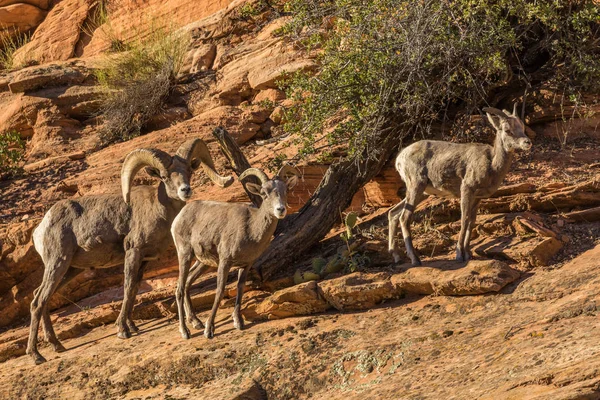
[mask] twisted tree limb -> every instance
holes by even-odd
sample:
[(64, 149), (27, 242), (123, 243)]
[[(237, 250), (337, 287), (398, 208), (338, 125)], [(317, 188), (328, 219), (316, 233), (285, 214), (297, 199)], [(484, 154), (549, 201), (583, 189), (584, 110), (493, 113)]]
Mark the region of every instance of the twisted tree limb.
[[(234, 171), (238, 176), (251, 166), (247, 159), (235, 141), (231, 136), (224, 128), (219, 126), (213, 130), (213, 134), (217, 140), (220, 146), (222, 152), (228, 160)], [(258, 207), (262, 204), (262, 198), (259, 196), (252, 193), (247, 190), (245, 185), (243, 185), (245, 191), (254, 205)], [(260, 185), (261, 183), (259, 179), (254, 176), (249, 176), (246, 181)]]

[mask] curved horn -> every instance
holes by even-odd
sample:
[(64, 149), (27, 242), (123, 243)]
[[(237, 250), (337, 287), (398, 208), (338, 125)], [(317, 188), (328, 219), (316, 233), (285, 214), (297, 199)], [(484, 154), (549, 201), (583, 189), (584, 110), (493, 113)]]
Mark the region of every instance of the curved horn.
[(287, 174), (292, 174), (297, 176), (300, 177), (301, 175), (300, 171), (296, 168), (290, 165), (286, 164), (284, 164), (280, 169), (277, 174), (278, 177), (283, 180), (285, 179)]
[(127, 155), (123, 163), (121, 174), (121, 182), (123, 198), (128, 205), (130, 202), (130, 198), (131, 186), (133, 179), (139, 170), (146, 166), (152, 167), (159, 170), (161, 176), (167, 175), (167, 171), (173, 159), (166, 153), (160, 150), (154, 149), (136, 149)]
[(498, 116), (504, 118), (509, 118), (504, 112), (496, 108), (490, 107), (487, 107), (483, 108), (483, 110), (484, 112)]
[(218, 174), (214, 167), (214, 163), (206, 144), (202, 139), (192, 139), (182, 144), (177, 151), (176, 155), (186, 160), (191, 167), (195, 170), (201, 165), (209, 178), (217, 185), (221, 187), (228, 187), (233, 183), (234, 179), (232, 176), (225, 177)]
[(238, 179), (241, 181), (247, 177), (250, 176), (255, 176), (261, 181), (261, 185), (265, 183), (269, 180), (266, 174), (261, 170), (257, 168), (247, 168), (243, 173), (239, 175)]

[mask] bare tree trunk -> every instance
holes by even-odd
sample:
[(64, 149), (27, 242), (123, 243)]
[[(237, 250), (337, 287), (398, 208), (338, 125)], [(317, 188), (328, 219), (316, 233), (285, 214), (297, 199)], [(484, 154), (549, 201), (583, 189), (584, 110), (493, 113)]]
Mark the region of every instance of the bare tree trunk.
[[(301, 258), (304, 252), (326, 235), (336, 223), (340, 222), (340, 213), (349, 206), (354, 195), (358, 190), (379, 173), (399, 143), (397, 131), (390, 129), (379, 131), (371, 149), (363, 151), (358, 161), (344, 161), (333, 164), (329, 167), (316, 191), (298, 213), (292, 214), (279, 223), (273, 242), (256, 263), (256, 268), (265, 280), (272, 278), (277, 274), (292, 274), (297, 260)], [(234, 170), (238, 175), (251, 166), (235, 142), (224, 128), (219, 127), (212, 132), (217, 138), (225, 155), (233, 166)]]
[(306, 204), (296, 213), (290, 215), (280, 222), (273, 241), (265, 252), (256, 263), (256, 267), (266, 281), (280, 274), (292, 274), (297, 260), (314, 244), (323, 238), (340, 219), (340, 213), (349, 206), (354, 195), (361, 187), (377, 175), (395, 150), (399, 143), (397, 131), (389, 129), (378, 132), (378, 137), (373, 141), (375, 145), (372, 151), (366, 150), (361, 154), (360, 161), (344, 161), (333, 164), (329, 167), (317, 189)]
[[(251, 166), (247, 159), (235, 141), (224, 128), (219, 126), (213, 130), (213, 134), (219, 143), (222, 152), (229, 161), (232, 166), (234, 171), (238, 176)], [(249, 192), (243, 184), (243, 186), (248, 196), (255, 206), (259, 207), (262, 203), (262, 198), (259, 196)], [(247, 178), (249, 182), (255, 183), (260, 185), (261, 183), (259, 179), (253, 175)]]

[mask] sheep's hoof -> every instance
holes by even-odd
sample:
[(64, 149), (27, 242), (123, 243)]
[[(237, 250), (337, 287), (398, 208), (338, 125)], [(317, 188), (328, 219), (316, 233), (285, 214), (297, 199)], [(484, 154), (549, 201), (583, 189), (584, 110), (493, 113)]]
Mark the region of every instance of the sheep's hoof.
[(191, 338), (190, 331), (186, 328), (180, 328), (180, 331), (182, 338), (187, 340)]
[(127, 331), (120, 331), (117, 333), (117, 337), (121, 339), (129, 339), (131, 337), (131, 333)]
[(139, 328), (132, 322), (130, 320), (127, 324), (130, 331), (134, 333), (138, 333), (139, 332)]
[(244, 328), (244, 322), (242, 317), (236, 317), (234, 314), (233, 320), (233, 324), (235, 328), (239, 330), (243, 330)]
[(462, 254), (462, 252), (457, 252), (456, 257), (456, 261), (461, 262), (462, 262), (466, 261)]
[(394, 260), (395, 265), (396, 264), (400, 263), (401, 259), (400, 255), (398, 252), (393, 249), (389, 249), (388, 251), (392, 256)]
[(210, 326), (207, 324), (204, 331), (204, 336), (208, 339), (212, 339), (214, 336), (214, 327)]
[(199, 330), (203, 329), (204, 327), (204, 326), (201, 321), (200, 321), (197, 319), (192, 319), (187, 321), (189, 322), (187, 323), (191, 324), (194, 329)]
[(36, 366), (46, 362), (47, 361), (40, 353), (36, 352), (34, 353), (32, 353), (31, 356)]
[(421, 261), (418, 256), (414, 255), (409, 255), (410, 260), (411, 258), (411, 263), (413, 267), (421, 266), (422, 265)]
[(54, 351), (58, 353), (61, 353), (66, 351), (66, 349), (60, 342), (58, 343), (53, 344)]

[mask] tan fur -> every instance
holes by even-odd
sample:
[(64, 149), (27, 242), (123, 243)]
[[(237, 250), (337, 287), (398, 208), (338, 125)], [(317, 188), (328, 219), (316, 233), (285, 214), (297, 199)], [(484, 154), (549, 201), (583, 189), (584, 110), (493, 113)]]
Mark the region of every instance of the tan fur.
[[(243, 329), (243, 321), (240, 310), (246, 277), (249, 269), (270, 243), (279, 219), (285, 216), (287, 193), (296, 183), (296, 177), (292, 176), (284, 182), (279, 175), (273, 179), (265, 181), (262, 185), (247, 184), (248, 190), (264, 198), (260, 208), (245, 204), (205, 201), (198, 201), (187, 204), (173, 223), (171, 230), (178, 254), (180, 271), (176, 297), (180, 322), (180, 332), (183, 338), (190, 339), (190, 333), (186, 325), (186, 318), (197, 329), (201, 328), (202, 324), (193, 312), (189, 291), (192, 283), (201, 274), (209, 268), (218, 268), (218, 274), (216, 295), (211, 313), (207, 320), (204, 333), (207, 338), (214, 337), (214, 318), (223, 294), (229, 270), (233, 266), (239, 266), (237, 294), (233, 318), (236, 329)], [(261, 171), (253, 169), (255, 175), (264, 181), (268, 178)], [(190, 263), (194, 258), (196, 263), (190, 268)], [(240, 178), (247, 176), (246, 171)]]
[(461, 229), (457, 246), (456, 260), (467, 261), (471, 257), (469, 247), (470, 235), (475, 223), (477, 208), (481, 199), (489, 197), (498, 189), (511, 165), (514, 151), (518, 149), (527, 150), (531, 147), (531, 142), (524, 132), (524, 125), (515, 114), (495, 109), (488, 109), (487, 117), (497, 132), (494, 146), (474, 143), (468, 144), (459, 144), (447, 142), (426, 140), (417, 142), (403, 149), (397, 157), (395, 166), (406, 186), (406, 196), (404, 200), (389, 211), (389, 250), (397, 263), (401, 259), (395, 238), (398, 224), (400, 224), (406, 247), (407, 254), (414, 265), (420, 265), (420, 260), (413, 249), (410, 227), (413, 212), (426, 193), (434, 195), (461, 199)]
[[(136, 173), (144, 164), (151, 175), (159, 177), (161, 181), (158, 187), (143, 185), (131, 189), (129, 184), (133, 177), (130, 170), (125, 169), (124, 173), (128, 174), (123, 190), (123, 194), (88, 196), (73, 200), (63, 200), (56, 203), (46, 214), (42, 222), (34, 231), (33, 239), (36, 250), (40, 253), (45, 266), (42, 284), (34, 293), (34, 298), (31, 304), (31, 324), (27, 352), (37, 364), (46, 361), (37, 350), (37, 335), (41, 317), (46, 338), (58, 352), (64, 350), (53, 331), (46, 304), (53, 293), (84, 269), (93, 268), (106, 268), (124, 264), (125, 277), (123, 306), (117, 320), (118, 337), (127, 338), (138, 330), (131, 318), (135, 298), (145, 265), (148, 260), (156, 259), (171, 242), (169, 231), (171, 223), (185, 204), (191, 193), (189, 182), (192, 171), (192, 157), (170, 156), (157, 149), (138, 149), (128, 155), (126, 162), (141, 153), (148, 161), (136, 164)], [(233, 178), (218, 177), (220, 184), (229, 185)], [(184, 144), (192, 152), (198, 139)], [(155, 160), (160, 158), (160, 165)], [(124, 198), (130, 200), (128, 205)], [(154, 159), (148, 158), (149, 153)]]

